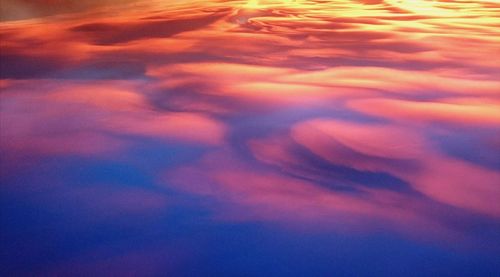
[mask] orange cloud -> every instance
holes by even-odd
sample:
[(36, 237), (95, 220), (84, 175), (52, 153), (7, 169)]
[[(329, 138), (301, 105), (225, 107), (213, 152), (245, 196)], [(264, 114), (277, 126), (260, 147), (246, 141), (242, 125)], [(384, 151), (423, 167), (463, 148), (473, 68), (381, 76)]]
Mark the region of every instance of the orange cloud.
[(418, 93), (431, 94), (446, 91), (447, 93), (476, 95), (497, 95), (500, 90), (500, 82), (495, 80), (473, 79), (467, 79), (457, 76), (439, 76), (432, 72), (400, 70), (385, 68), (368, 67), (338, 67), (325, 70), (294, 74), (288, 75), (278, 79), (284, 82), (299, 84), (319, 85), (335, 87), (351, 87), (387, 91), (399, 94), (414, 94)]
[(477, 126), (487, 126), (494, 127), (500, 125), (500, 104), (494, 100), (478, 103), (470, 100), (466, 102), (461, 101), (457, 103), (453, 99), (441, 101), (410, 101), (391, 99), (363, 99), (349, 102), (349, 106), (358, 111), (372, 115), (387, 118), (396, 121), (408, 121), (424, 123), (441, 122), (441, 123), (462, 124)]

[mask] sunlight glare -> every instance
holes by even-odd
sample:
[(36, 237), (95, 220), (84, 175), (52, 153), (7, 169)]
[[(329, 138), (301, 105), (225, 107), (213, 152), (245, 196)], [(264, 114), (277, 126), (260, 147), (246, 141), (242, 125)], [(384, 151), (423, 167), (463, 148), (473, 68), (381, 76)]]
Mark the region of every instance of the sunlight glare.
[(256, 9), (260, 7), (260, 5), (259, 0), (248, 0), (247, 5), (246, 3), (245, 8), (254, 9)]

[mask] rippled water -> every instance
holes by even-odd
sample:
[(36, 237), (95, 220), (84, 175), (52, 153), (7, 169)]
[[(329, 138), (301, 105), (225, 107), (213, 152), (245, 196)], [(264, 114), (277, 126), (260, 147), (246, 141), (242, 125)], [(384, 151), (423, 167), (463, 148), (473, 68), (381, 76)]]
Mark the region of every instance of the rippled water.
[(5, 275), (66, 276), (247, 276), (497, 276), (500, 272), (500, 87), (500, 1), (418, 1), (396, 0), (334, 1), (321, 0), (255, 1), (152, 1), (103, 6), (45, 1), (30, 3), (10, 0), (3, 18), (22, 20), (0, 22), (0, 123), (1, 187), (0, 192), (1, 270)]

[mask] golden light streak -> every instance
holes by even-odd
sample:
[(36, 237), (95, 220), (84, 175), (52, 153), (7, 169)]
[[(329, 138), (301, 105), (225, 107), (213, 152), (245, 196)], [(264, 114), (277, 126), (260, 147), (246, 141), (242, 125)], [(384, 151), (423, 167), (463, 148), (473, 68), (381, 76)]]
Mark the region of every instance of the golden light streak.
[(249, 0), (245, 6), (243, 7), (250, 9), (256, 9), (260, 7), (260, 3), (259, 2), (261, 1), (257, 0)]

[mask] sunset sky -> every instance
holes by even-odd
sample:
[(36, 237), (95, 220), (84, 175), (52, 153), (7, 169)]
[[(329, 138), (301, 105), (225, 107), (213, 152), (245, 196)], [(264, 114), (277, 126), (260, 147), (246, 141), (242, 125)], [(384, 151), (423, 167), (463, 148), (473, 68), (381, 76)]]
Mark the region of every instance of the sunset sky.
[(243, 0), (105, 1), (89, 0), (0, 0), (0, 276), (500, 276), (500, 35), (500, 1), (396, 0)]

